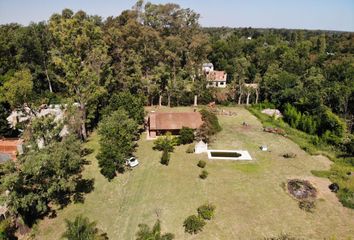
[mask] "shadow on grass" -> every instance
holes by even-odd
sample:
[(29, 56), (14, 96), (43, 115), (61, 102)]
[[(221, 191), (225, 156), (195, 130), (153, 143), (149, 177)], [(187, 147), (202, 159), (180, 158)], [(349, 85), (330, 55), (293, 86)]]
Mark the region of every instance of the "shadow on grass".
[(91, 179), (80, 179), (77, 184), (75, 192), (73, 196), (74, 203), (83, 203), (84, 201), (84, 194), (90, 193), (90, 192), (94, 190), (94, 180), (93, 178)]

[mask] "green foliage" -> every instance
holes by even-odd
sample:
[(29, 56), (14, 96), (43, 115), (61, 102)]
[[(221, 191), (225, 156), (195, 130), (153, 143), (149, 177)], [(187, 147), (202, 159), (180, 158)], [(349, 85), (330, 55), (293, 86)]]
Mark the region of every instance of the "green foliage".
[(116, 169), (123, 167), (125, 163), (125, 159), (131, 155), (133, 151), (135, 146), (135, 142), (133, 142), (137, 139), (138, 129), (138, 124), (134, 120), (129, 118), (127, 112), (122, 109), (118, 109), (105, 118), (100, 122), (98, 132), (100, 136), (100, 151), (97, 157), (101, 171), (104, 176), (110, 180), (114, 178)]
[(107, 107), (104, 112), (108, 115), (114, 111), (118, 110), (119, 108), (123, 108), (128, 114), (130, 118), (135, 120), (138, 124), (142, 124), (144, 121), (144, 116), (145, 114), (144, 109), (145, 97), (144, 97), (140, 95), (134, 95), (129, 92), (125, 91), (126, 92), (121, 92), (113, 94), (109, 101), (109, 105)]
[(52, 61), (55, 67), (60, 83), (64, 85), (68, 94), (71, 99), (80, 104), (80, 109), (82, 112), (82, 123), (81, 132), (84, 139), (87, 137), (86, 129), (87, 111), (86, 106), (100, 98), (106, 90), (103, 86), (103, 79), (107, 74), (107, 65), (110, 59), (107, 53), (109, 50), (102, 37), (103, 32), (101, 28), (97, 23), (95, 18), (86, 14), (82, 10), (74, 14), (70, 9), (64, 9), (61, 15), (56, 14), (51, 17), (48, 23), (48, 28), (50, 33), (53, 38), (53, 45), (50, 51)]
[(43, 145), (46, 146), (55, 141), (59, 141), (61, 137), (60, 138), (59, 134), (63, 127), (63, 123), (59, 121), (54, 121), (55, 117), (52, 115), (46, 115), (48, 116), (43, 116), (35, 118), (31, 121), (31, 125), (25, 130), (29, 132), (30, 137), (30, 141), (32, 142), (34, 146), (37, 146), (37, 142), (38, 140), (42, 140), (43, 141)]
[(186, 153), (194, 153), (195, 149), (195, 145), (193, 144), (189, 144), (186, 150)]
[(162, 154), (160, 163), (167, 166), (169, 165), (170, 157), (170, 153), (168, 152), (169, 151), (164, 149)]
[(197, 234), (197, 233), (202, 231), (204, 226), (205, 226), (206, 222), (200, 217), (196, 215), (190, 215), (192, 216), (187, 217), (184, 222), (183, 225), (185, 229), (185, 232), (192, 234)]
[(137, 237), (136, 240), (170, 240), (174, 239), (174, 235), (172, 233), (168, 233), (162, 234), (161, 231), (161, 225), (160, 220), (157, 220), (151, 230), (148, 225), (144, 224), (140, 224), (138, 225), (139, 229), (137, 233), (136, 234)]
[(7, 173), (2, 181), (2, 185), (11, 192), (8, 197), (10, 210), (15, 213), (23, 217), (26, 223), (30, 223), (42, 215), (48, 212), (53, 204), (59, 204), (65, 206), (70, 200), (73, 195), (78, 193), (77, 185), (82, 181), (81, 176), (82, 167), (84, 162), (80, 155), (80, 143), (74, 136), (68, 136), (60, 142), (53, 142), (43, 149), (39, 151), (30, 151), (20, 157), (18, 161), (19, 167)]
[(11, 224), (11, 220), (9, 217), (8, 219), (2, 220), (0, 222), (0, 240), (3, 240), (14, 239), (13, 233), (13, 229)]
[(33, 83), (33, 79), (31, 73), (28, 69), (23, 69), (14, 73), (14, 75), (0, 87), (0, 101), (6, 101), (10, 104), (12, 108), (21, 107), (26, 103), (30, 104), (31, 96), (32, 98)]
[(199, 176), (201, 179), (206, 179), (207, 178), (209, 174), (208, 171), (204, 170), (203, 170)]
[(201, 127), (197, 130), (197, 138), (198, 140), (202, 140), (205, 142), (209, 142), (212, 135), (214, 135), (222, 130), (222, 129), (218, 121), (216, 114), (208, 110), (204, 109), (203, 108), (200, 112), (202, 116), (203, 123)]
[(96, 226), (96, 222), (90, 222), (90, 220), (86, 217), (79, 215), (72, 221), (66, 219), (66, 230), (63, 234), (62, 236), (64, 239), (73, 240), (108, 240), (108, 238), (106, 234), (101, 232)]
[(294, 237), (289, 234), (283, 233), (279, 234), (278, 236), (272, 237), (267, 237), (263, 239), (265, 240), (302, 240), (299, 238)]
[(156, 150), (163, 151), (173, 152), (174, 148), (177, 144), (178, 143), (178, 139), (173, 136), (172, 135), (172, 134), (168, 132), (163, 136), (161, 136), (157, 138), (154, 142), (154, 147), (152, 147)]
[(182, 144), (188, 144), (193, 142), (194, 140), (194, 130), (190, 128), (186, 127), (182, 127), (181, 131), (180, 129), (179, 142)]
[(205, 220), (210, 220), (212, 219), (214, 215), (215, 207), (213, 204), (207, 203), (209, 204), (205, 204), (199, 207), (198, 206), (197, 212), (198, 210), (198, 216), (204, 219)]
[(337, 194), (338, 197), (340, 201), (343, 205), (343, 206), (354, 209), (354, 190), (346, 187), (342, 188), (340, 188)]
[(202, 160), (200, 160), (197, 165), (197, 166), (201, 168), (205, 168), (206, 164), (206, 162)]

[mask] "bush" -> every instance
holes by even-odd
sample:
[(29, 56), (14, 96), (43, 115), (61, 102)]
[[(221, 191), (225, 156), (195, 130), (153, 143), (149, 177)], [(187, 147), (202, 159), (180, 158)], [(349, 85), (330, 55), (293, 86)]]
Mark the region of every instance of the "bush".
[(339, 199), (343, 206), (354, 209), (354, 192), (349, 189), (345, 187), (343, 188), (342, 188), (338, 191), (337, 195)]
[(173, 152), (175, 146), (178, 145), (175, 137), (173, 137), (171, 133), (167, 132), (165, 135), (158, 138), (154, 141), (154, 145), (153, 149), (161, 151), (165, 151), (165, 150), (169, 152)]
[(267, 237), (263, 239), (265, 240), (299, 240), (301, 239), (292, 236), (285, 233), (283, 233), (279, 235), (274, 237)]
[(193, 142), (194, 140), (194, 130), (190, 128), (186, 127), (182, 127), (181, 131), (180, 129), (180, 133), (179, 140), (180, 144), (188, 144)]
[(206, 223), (203, 219), (198, 216), (194, 215), (190, 215), (192, 216), (187, 217), (184, 222), (183, 225), (185, 229), (185, 232), (187, 232), (191, 234), (195, 234), (201, 231), (203, 231), (202, 230)]
[(205, 168), (206, 164), (206, 162), (202, 160), (200, 160), (197, 165), (197, 166), (201, 168)]
[(168, 151), (166, 150), (164, 150), (162, 155), (160, 163), (167, 166), (169, 165), (170, 157), (170, 155)]
[(195, 149), (195, 148), (194, 144), (190, 144), (186, 150), (186, 153), (194, 153)]
[(201, 140), (207, 143), (210, 142), (210, 137), (221, 131), (222, 129), (218, 121), (218, 119), (216, 115), (212, 112), (205, 110), (201, 110), (202, 115), (203, 123), (197, 130), (196, 133), (196, 137), (198, 141)]
[(208, 176), (208, 172), (205, 170), (203, 170), (201, 174), (198, 176), (202, 179), (206, 179)]
[(283, 154), (283, 157), (286, 158), (295, 158), (296, 156), (296, 154), (292, 153), (287, 153)]
[(211, 220), (213, 218), (214, 214), (215, 206), (209, 203), (210, 204), (205, 204), (201, 206), (197, 209), (199, 217), (200, 217), (206, 220)]
[(314, 201), (310, 200), (301, 200), (299, 203), (299, 208), (307, 212), (311, 212), (311, 214), (314, 210), (316, 206)]

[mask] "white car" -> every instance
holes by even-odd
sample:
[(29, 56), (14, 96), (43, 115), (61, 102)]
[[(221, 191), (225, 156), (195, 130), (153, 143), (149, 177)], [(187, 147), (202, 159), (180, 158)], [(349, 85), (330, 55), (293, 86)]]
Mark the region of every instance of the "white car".
[(138, 165), (139, 163), (138, 159), (134, 158), (136, 157), (132, 157), (126, 160), (126, 165), (131, 166), (129, 167), (134, 167)]

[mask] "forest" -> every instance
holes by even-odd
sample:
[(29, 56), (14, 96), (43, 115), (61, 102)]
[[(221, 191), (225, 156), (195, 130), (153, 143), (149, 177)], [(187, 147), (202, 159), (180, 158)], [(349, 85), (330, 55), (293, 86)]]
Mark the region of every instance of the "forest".
[[(203, 28), (199, 23), (199, 14), (190, 9), (185, 9), (176, 4), (156, 4), (139, 1), (129, 10), (125, 10), (118, 16), (105, 19), (95, 15), (89, 15), (83, 11), (73, 12), (70, 8), (54, 14), (45, 22), (34, 23), (24, 26), (14, 23), (0, 26), (0, 137), (23, 136), (33, 147), (38, 135), (46, 140), (44, 149), (31, 148), (20, 159), (21, 167), (9, 166), (0, 170), (2, 189), (11, 189), (10, 200), (15, 213), (21, 215), (29, 225), (38, 218), (48, 213), (52, 202), (65, 206), (72, 199), (79, 202), (83, 194), (78, 190), (85, 182), (80, 173), (85, 163), (82, 158), (86, 149), (80, 149), (80, 143), (86, 140), (89, 134), (96, 128), (108, 137), (121, 126), (109, 125), (114, 121), (128, 127), (126, 135), (120, 136), (123, 142), (129, 135), (129, 143), (137, 138), (139, 126), (144, 122), (144, 106), (191, 106), (196, 96), (200, 105), (212, 102), (226, 106), (246, 103), (246, 94), (255, 91), (246, 84), (259, 84), (258, 106), (279, 109), (290, 126), (309, 134), (313, 144), (326, 146), (346, 157), (343, 164), (354, 167), (354, 33), (346, 32), (279, 29), (229, 28)], [(27, 125), (14, 129), (9, 126), (6, 119), (12, 111), (25, 109), (34, 114), (44, 105), (76, 103), (79, 111), (72, 110), (65, 120), (74, 134), (62, 140), (56, 137), (59, 127), (52, 125), (53, 119), (39, 118)], [(214, 63), (214, 69), (227, 71), (227, 88), (206, 88), (206, 78), (201, 72), (202, 63)], [(126, 152), (121, 156), (107, 145), (97, 158), (110, 158), (110, 154), (123, 158), (132, 151), (133, 145), (123, 145), (119, 147)], [(347, 206), (354, 207), (354, 193), (350, 189), (345, 195)], [(48, 165), (45, 159), (58, 158), (58, 164)], [(253, 93), (249, 99), (252, 104), (257, 102)], [(111, 136), (111, 141), (118, 141), (116, 136)], [(106, 174), (114, 178), (114, 171)], [(101, 160), (102, 164), (115, 164)], [(38, 173), (41, 163), (45, 167)]]

